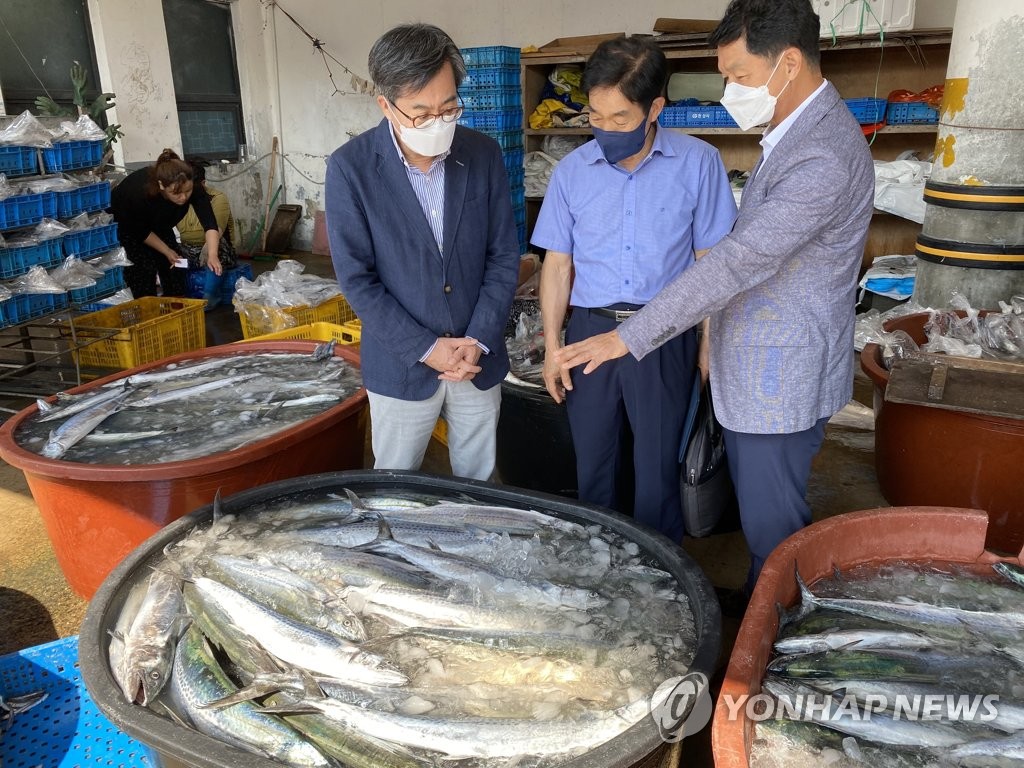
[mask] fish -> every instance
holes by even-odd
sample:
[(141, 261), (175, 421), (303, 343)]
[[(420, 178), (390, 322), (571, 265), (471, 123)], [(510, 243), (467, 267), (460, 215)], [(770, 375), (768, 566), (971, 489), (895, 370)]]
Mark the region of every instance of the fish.
[(923, 650), (936, 646), (937, 640), (918, 633), (880, 630), (862, 630), (848, 629), (817, 634), (794, 636), (777, 640), (774, 646), (776, 653), (784, 655), (847, 649), (865, 650), (873, 649)]
[(56, 405), (47, 405), (46, 410), (40, 409), (41, 416), (36, 420), (41, 423), (69, 417), (100, 404), (120, 397), (126, 393), (123, 387), (121, 389), (84, 393), (79, 396), (68, 396), (64, 399), (60, 399)]
[(103, 387), (130, 387), (137, 388), (144, 385), (165, 382), (173, 379), (185, 377), (194, 377), (200, 373), (205, 373), (238, 363), (238, 357), (221, 356), (204, 362), (172, 364), (160, 369), (139, 373), (109, 382)]
[(126, 395), (120, 394), (115, 397), (98, 403), (78, 413), (67, 420), (59, 427), (51, 432), (47, 441), (40, 452), (44, 457), (52, 459), (61, 459), (71, 447), (75, 445), (88, 435), (100, 424), (123, 407)]
[(1024, 761), (1024, 732), (1019, 732), (1010, 736), (1002, 738), (978, 740), (956, 746), (944, 754), (948, 758), (952, 758), (957, 761), (956, 765), (974, 765), (987, 766), (995, 764), (1004, 764), (997, 761)]
[(993, 569), (999, 574), (1015, 585), (1024, 588), (1024, 570), (1021, 566), (1003, 562), (993, 564)]
[(908, 601), (900, 603), (846, 598), (825, 598), (814, 596), (797, 572), (796, 576), (801, 595), (801, 613), (816, 609), (830, 609), (868, 617), (927, 632), (951, 631), (961, 636), (967, 631), (982, 631), (1019, 632), (1024, 631), (1024, 613), (1012, 612), (976, 611), (937, 606), (922, 602)]
[(235, 687), (217, 662), (205, 638), (196, 626), (191, 626), (177, 645), (170, 690), (175, 706), (203, 733), (226, 741), (248, 751), (269, 756), (291, 765), (312, 768), (327, 767), (330, 763), (324, 755), (284, 722), (248, 702), (244, 702), (220, 709), (203, 707), (206, 703), (232, 693)]
[(266, 538), (269, 546), (261, 555), (265, 559), (285, 567), (314, 581), (325, 580), (345, 586), (367, 587), (377, 584), (403, 586), (416, 589), (425, 589), (433, 583), (425, 572), (413, 566), (370, 553), (339, 547), (307, 543), (296, 544), (295, 540), (286, 536), (275, 538), (271, 536)]
[(371, 551), (378, 551), (396, 556), (445, 580), (456, 581), (482, 589), (504, 592), (518, 602), (543, 605), (565, 606), (583, 610), (602, 607), (610, 601), (594, 591), (556, 584), (545, 581), (531, 581), (509, 577), (494, 568), (469, 558), (450, 553), (445, 553), (435, 546), (425, 548), (403, 542), (396, 541), (386, 520), (381, 516), (377, 539), (362, 547)]
[(154, 406), (181, 399), (190, 398), (210, 391), (227, 389), (238, 383), (254, 378), (260, 374), (257, 373), (244, 373), (201, 383), (155, 392), (140, 399), (128, 402), (128, 406), (134, 408), (141, 408)]
[(949, 747), (964, 743), (967, 739), (966, 735), (947, 725), (936, 723), (896, 718), (883, 712), (876, 712), (864, 710), (851, 711), (839, 710), (839, 701), (833, 710), (827, 713), (821, 708), (810, 706), (811, 702), (820, 701), (822, 697), (811, 688), (791, 682), (770, 677), (765, 680), (763, 688), (778, 699), (788, 702), (799, 719), (808, 720), (844, 733), (881, 744), (927, 747)]
[(569, 720), (547, 720), (475, 717), (458, 719), (412, 716), (363, 708), (325, 697), (320, 699), (303, 698), (303, 703), (363, 734), (409, 746), (423, 748), (441, 753), (450, 759), (489, 758), (507, 758), (522, 755), (557, 755), (591, 749), (615, 737), (647, 715), (651, 706), (648, 698), (642, 698), (616, 710), (588, 713)]
[(363, 641), (367, 639), (366, 631), (358, 617), (342, 600), (336, 598), (312, 581), (289, 571), (243, 558), (218, 554), (210, 557), (207, 571), (220, 581), (262, 604), (286, 616), (351, 641)]
[(126, 432), (94, 432), (85, 436), (82, 441), (89, 444), (116, 444), (151, 438), (168, 434), (173, 430), (148, 430), (150, 431)]
[(335, 636), (282, 615), (209, 578), (199, 577), (193, 580), (196, 588), (222, 610), (234, 624), (267, 651), (286, 663), (303, 666), (314, 672), (371, 685), (401, 685), (409, 681), (405, 675), (388, 667), (380, 656), (365, 651)]
[(115, 668), (115, 676), (127, 701), (145, 706), (154, 701), (166, 684), (174, 653), (176, 640), (185, 617), (180, 581), (176, 575), (163, 571), (154, 571), (150, 576), (144, 598), (133, 621), (124, 636), (119, 639), (123, 644), (120, 663)]

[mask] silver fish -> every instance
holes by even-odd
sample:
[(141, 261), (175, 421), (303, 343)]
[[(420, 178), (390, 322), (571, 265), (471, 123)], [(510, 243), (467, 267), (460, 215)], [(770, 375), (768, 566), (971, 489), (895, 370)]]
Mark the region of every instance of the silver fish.
[(113, 398), (105, 400), (73, 416), (56, 429), (51, 432), (46, 444), (41, 451), (41, 455), (51, 459), (59, 459), (72, 447), (90, 433), (100, 424), (123, 407), (126, 394), (118, 393)]
[(200, 731), (215, 738), (223, 739), (246, 750), (270, 756), (291, 765), (307, 767), (329, 766), (329, 762), (319, 751), (279, 719), (262, 711), (253, 704), (245, 702), (221, 709), (204, 708), (206, 703), (232, 693), (235, 687), (216, 661), (198, 627), (193, 626), (186, 633), (179, 644), (175, 655), (171, 689), (172, 699), (180, 710), (185, 713)]
[(469, 758), (497, 758), (539, 754), (552, 755), (589, 750), (615, 737), (648, 714), (650, 705), (647, 699), (640, 699), (618, 710), (589, 713), (567, 720), (521, 720), (509, 718), (439, 718), (411, 716), (366, 709), (329, 698), (307, 699), (302, 702), (365, 735), (380, 739), (439, 752), (452, 759)]
[(164, 687), (170, 670), (176, 642), (184, 615), (180, 581), (175, 575), (155, 570), (150, 576), (145, 596), (123, 640), (121, 663), (114, 673), (127, 700), (145, 706), (152, 702)]
[(198, 384), (186, 386), (154, 393), (128, 403), (129, 407), (136, 408), (149, 407), (197, 395), (212, 390), (218, 390), (230, 387), (235, 384), (257, 377), (259, 373), (245, 373)]
[(58, 404), (48, 406), (44, 415), (37, 419), (38, 422), (46, 422), (69, 417), (100, 404), (118, 398), (124, 394), (123, 388), (119, 390), (102, 390), (98, 392), (89, 392), (65, 401), (67, 405)]
[(278, 613), (211, 579), (201, 577), (194, 580), (195, 587), (221, 609), (235, 625), (269, 652), (285, 662), (306, 668), (326, 675), (350, 680), (353, 684), (386, 685), (401, 685), (407, 682), (406, 676), (395, 670), (388, 668), (381, 657), (364, 651), (326, 632), (300, 623)]
[(857, 737), (883, 744), (926, 747), (949, 747), (963, 743), (968, 739), (965, 735), (946, 725), (895, 718), (887, 714), (863, 710), (856, 712), (839, 711), (825, 712), (824, 708), (809, 706), (813, 702), (821, 701), (821, 694), (808, 687), (768, 677), (764, 683), (764, 689), (777, 698), (790, 704), (800, 719), (807, 719), (829, 728)]
[(922, 650), (934, 647), (936, 640), (917, 633), (880, 630), (864, 630), (850, 629), (810, 635), (791, 636), (775, 641), (775, 652), (782, 655), (821, 652), (830, 650), (851, 649), (861, 650), (876, 649), (885, 649)]
[(993, 565), (993, 569), (1002, 576), (1017, 586), (1024, 588), (1024, 568), (1010, 563), (1001, 562)]
[(213, 573), (220, 580), (243, 594), (284, 615), (352, 641), (364, 641), (368, 637), (361, 621), (341, 599), (336, 598), (312, 581), (285, 569), (257, 563), (251, 560), (223, 555), (213, 555), (209, 561)]

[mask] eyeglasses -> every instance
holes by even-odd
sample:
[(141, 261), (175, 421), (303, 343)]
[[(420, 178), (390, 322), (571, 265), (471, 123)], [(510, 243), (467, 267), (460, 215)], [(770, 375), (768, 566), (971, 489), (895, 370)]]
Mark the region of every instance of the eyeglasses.
[(394, 108), (411, 122), (414, 128), (426, 128), (434, 124), (438, 117), (445, 123), (452, 123), (462, 116), (464, 109), (460, 100), (460, 105), (456, 107), (452, 107), (444, 110), (438, 114), (424, 114), (413, 117), (401, 110), (394, 102), (390, 102)]

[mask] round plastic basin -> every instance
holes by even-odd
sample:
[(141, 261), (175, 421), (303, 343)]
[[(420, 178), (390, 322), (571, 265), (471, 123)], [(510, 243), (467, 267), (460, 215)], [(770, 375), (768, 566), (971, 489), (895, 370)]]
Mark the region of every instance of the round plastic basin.
[[(875, 384), (875, 459), (878, 481), (886, 500), (895, 505), (942, 505), (987, 510), (991, 521), (987, 544), (991, 548), (1016, 554), (1024, 545), (1024, 500), (1020, 492), (1021, 459), (1024, 455), (1024, 421), (917, 405), (887, 402), (884, 397), (890, 374), (883, 366), (880, 346), (869, 343), (861, 353), (861, 367)], [(924, 327), (929, 315), (921, 313), (891, 320), (884, 325), (887, 331), (904, 330), (920, 345), (927, 341)]]
[[(689, 670), (711, 676), (719, 652), (721, 639), (719, 607), (709, 580), (693, 560), (666, 537), (613, 512), (545, 494), (527, 492), (487, 483), (431, 476), (417, 472), (372, 471), (340, 472), (288, 480), (244, 491), (222, 501), (224, 512), (243, 516), (255, 505), (284, 496), (330, 491), (343, 494), (346, 488), (358, 494), (373, 490), (392, 489), (444, 494), (464, 493), (486, 504), (523, 506), (587, 525), (599, 524), (630, 539), (660, 568), (672, 574), (687, 597), (696, 625), (697, 643)], [(145, 708), (127, 704), (108, 666), (109, 630), (114, 627), (131, 589), (151, 572), (150, 566), (160, 560), (164, 548), (213, 518), (211, 506), (206, 506), (164, 528), (138, 547), (107, 578), (91, 602), (80, 632), (80, 666), (88, 691), (102, 713), (118, 727), (157, 751), (163, 764), (196, 768), (280, 768), (280, 763), (251, 754), (180, 725)], [(658, 765), (666, 749), (653, 718), (646, 717), (619, 736), (580, 757), (562, 764), (566, 768), (624, 768), (640, 765)]]
[[(813, 524), (785, 540), (770, 555), (759, 578), (736, 640), (714, 713), (712, 738), (715, 768), (747, 768), (755, 725), (747, 716), (741, 697), (758, 695), (779, 627), (778, 605), (791, 608), (800, 598), (795, 576), (797, 569), (807, 584), (832, 575), (833, 568), (846, 569), (865, 564), (893, 562), (907, 563), (937, 561), (961, 564), (988, 564), (1003, 560), (984, 549), (988, 516), (979, 510), (932, 507), (897, 507), (843, 514)], [(1019, 558), (1008, 562), (1022, 563)]]
[[(107, 574), (131, 551), (161, 527), (204, 504), (211, 502), (218, 490), (225, 495), (268, 482), (308, 474), (362, 467), (364, 449), (366, 391), (361, 388), (355, 395), (316, 416), (272, 436), (234, 450), (187, 461), (133, 466), (87, 464), (49, 459), (19, 446), (13, 436), (19, 425), (38, 411), (34, 404), (15, 415), (0, 427), (0, 459), (23, 471), (54, 548), (59, 565), (73, 590), (86, 599), (91, 598)], [(313, 352), (316, 341), (272, 341), (214, 347), (177, 355), (103, 378), (69, 391), (73, 393), (90, 391), (112, 380), (175, 362), (269, 351)], [(358, 353), (347, 347), (336, 346), (334, 355), (358, 366)]]

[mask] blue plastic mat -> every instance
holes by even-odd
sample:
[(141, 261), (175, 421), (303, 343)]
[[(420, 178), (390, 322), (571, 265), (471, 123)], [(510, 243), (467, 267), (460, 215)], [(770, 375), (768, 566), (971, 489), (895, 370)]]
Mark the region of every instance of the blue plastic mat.
[(0, 757), (4, 768), (84, 768), (94, 766), (110, 768), (152, 768), (153, 764), (147, 756), (147, 748), (120, 731), (100, 713), (84, 688), (78, 667), (78, 637), (71, 637), (0, 657), (0, 696), (9, 697), (45, 690), (49, 695), (42, 703), (16, 716), (10, 729), (0, 737)]

